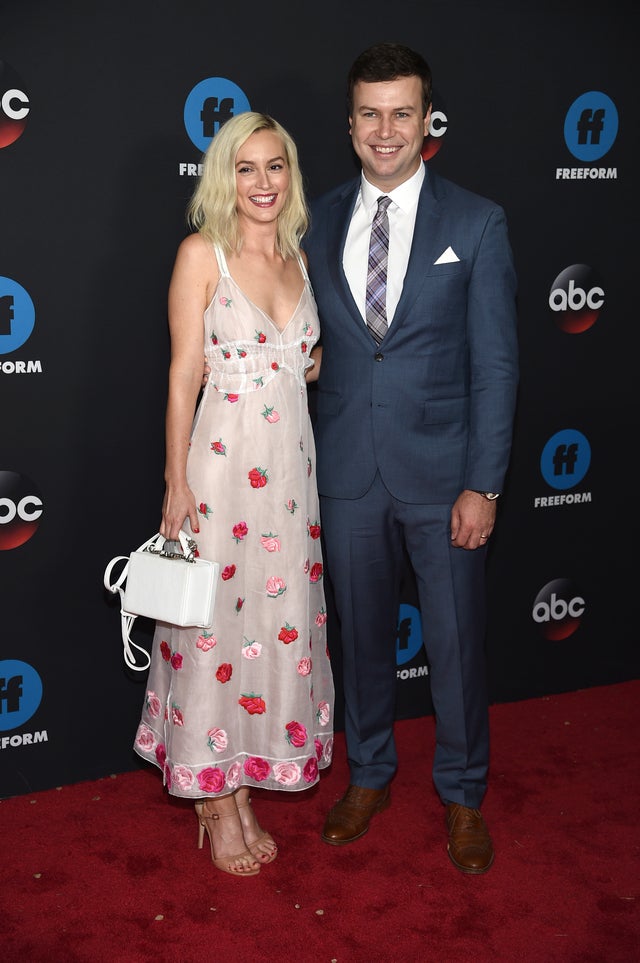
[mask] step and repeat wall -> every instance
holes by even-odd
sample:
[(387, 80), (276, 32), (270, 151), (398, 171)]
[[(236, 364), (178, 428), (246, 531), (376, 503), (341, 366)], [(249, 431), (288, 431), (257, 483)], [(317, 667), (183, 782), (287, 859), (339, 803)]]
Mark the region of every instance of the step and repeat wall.
[[(100, 4), (3, 0), (0, 25), (0, 796), (14, 795), (136, 768), (131, 747), (144, 694), (145, 674), (129, 671), (123, 661), (118, 601), (103, 589), (102, 572), (112, 555), (127, 554), (157, 531), (163, 492), (164, 414), (168, 369), (167, 286), (202, 152), (227, 117), (250, 108), (273, 114), (296, 137), (309, 196), (315, 196), (357, 172), (348, 134), (344, 79), (359, 51), (378, 40), (398, 40), (421, 50), (434, 70), (434, 108), (424, 156), (441, 174), (505, 206), (519, 278), (519, 322), (522, 375), (511, 468), (489, 551), (489, 621), (487, 644), (492, 702), (513, 701), (637, 678), (640, 668), (633, 600), (637, 519), (631, 438), (636, 437), (638, 127), (636, 115), (638, 12), (621, 3), (424, 2), (371, 0), (365, 9), (330, 0), (315, 8), (284, 0), (275, 9), (249, 0), (240, 5), (149, 0)], [(396, 638), (398, 719), (432, 714), (428, 670), (412, 574), (408, 568)], [(341, 721), (340, 644), (328, 584), (330, 641), (336, 677), (338, 725)], [(153, 626), (138, 619), (133, 638), (148, 647)]]

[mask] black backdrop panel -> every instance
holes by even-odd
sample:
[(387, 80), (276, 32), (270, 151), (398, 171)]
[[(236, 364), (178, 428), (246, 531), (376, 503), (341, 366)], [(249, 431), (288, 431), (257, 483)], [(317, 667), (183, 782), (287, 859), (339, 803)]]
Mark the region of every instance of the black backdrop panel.
[[(381, 39), (400, 40), (421, 49), (433, 67), (441, 137), (430, 163), (444, 175), (505, 205), (518, 269), (522, 380), (511, 470), (489, 556), (490, 621), (487, 642), (492, 702), (515, 700), (638, 677), (640, 661), (631, 610), (634, 589), (629, 559), (638, 535), (630, 465), (637, 424), (635, 394), (637, 182), (636, 63), (639, 13), (626, 4), (581, 2), (522, 4), (397, 0), (391, 28), (388, 3), (371, 0), (366, 12), (329, 0), (315, 11), (283, 1), (276, 13), (252, 0), (233, 8), (205, 2), (112, 1), (109, 5), (3, 0), (0, 40), (0, 795), (16, 794), (135, 768), (131, 747), (144, 692), (144, 677), (127, 671), (122, 660), (117, 603), (102, 590), (103, 567), (112, 556), (130, 551), (157, 530), (163, 487), (163, 424), (168, 356), (166, 293), (175, 250), (185, 231), (184, 212), (200, 153), (185, 125), (185, 103), (196, 86), (209, 78), (240, 88), (252, 108), (272, 113), (296, 136), (309, 194), (314, 196), (356, 172), (349, 143), (344, 82), (348, 66), (361, 49)], [(408, 570), (398, 628), (398, 718), (433, 712), (412, 575)], [(584, 139), (604, 145), (597, 159), (578, 157), (579, 98), (585, 96)], [(340, 644), (329, 588), (330, 634), (341, 724)], [(580, 333), (569, 329), (580, 322), (582, 296), (597, 305)], [(148, 645), (152, 626), (140, 621), (135, 638)], [(602, 131), (597, 130), (597, 111), (604, 106)]]

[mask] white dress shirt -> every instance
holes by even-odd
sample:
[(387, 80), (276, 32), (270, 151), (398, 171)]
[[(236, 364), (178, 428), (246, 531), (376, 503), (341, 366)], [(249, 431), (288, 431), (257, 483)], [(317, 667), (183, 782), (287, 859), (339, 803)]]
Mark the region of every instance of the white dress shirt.
[[(419, 197), (425, 174), (425, 165), (421, 163), (416, 173), (388, 194), (392, 202), (388, 207), (389, 230), (389, 248), (387, 278), (387, 321), (391, 324), (402, 290), (410, 253)], [(377, 209), (377, 200), (384, 192), (372, 185), (362, 174), (360, 191), (355, 205), (344, 248), (343, 266), (354, 300), (364, 320), (365, 316), (366, 289), (369, 247), (372, 223)]]

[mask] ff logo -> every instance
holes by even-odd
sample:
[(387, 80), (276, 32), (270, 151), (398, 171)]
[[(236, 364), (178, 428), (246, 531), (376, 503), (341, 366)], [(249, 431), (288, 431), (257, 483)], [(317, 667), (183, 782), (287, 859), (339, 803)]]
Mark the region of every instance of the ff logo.
[(419, 610), (413, 606), (402, 603), (399, 610), (398, 630), (396, 640), (396, 662), (398, 666), (402, 665), (412, 660), (420, 651), (423, 647), (421, 616)]
[(425, 138), (421, 152), (423, 160), (427, 161), (438, 153), (442, 145), (442, 139), (447, 132), (448, 122), (446, 111), (443, 109), (435, 110), (432, 105), (432, 111), (430, 121), (428, 134)]
[(556, 579), (546, 584), (538, 594), (535, 600), (532, 613), (533, 619), (540, 627), (545, 638), (549, 641), (559, 641), (567, 638), (576, 631), (579, 626), (585, 610), (585, 600), (581, 596), (574, 585), (568, 579)]
[(34, 668), (28, 664), (17, 660), (2, 660), (0, 664), (0, 731), (14, 729), (22, 725), (32, 717), (40, 705), (43, 689), (40, 677)]
[(618, 129), (618, 114), (615, 104), (607, 95), (598, 91), (590, 91), (577, 98), (570, 107), (565, 117), (564, 130), (565, 143), (573, 156), (584, 162), (596, 161), (605, 155), (614, 144)]
[(23, 345), (31, 335), (35, 322), (35, 310), (32, 300), (25, 290), (16, 282), (8, 278), (0, 276), (0, 355), (10, 353)]
[(15, 142), (22, 134), (25, 129), (30, 109), (29, 100), (23, 84), (16, 72), (6, 63), (0, 60), (0, 148), (8, 146)]
[(564, 490), (574, 487), (582, 481), (589, 467), (591, 458), (591, 451), (589, 443), (585, 436), (575, 429), (565, 429), (552, 436), (545, 445), (540, 460), (540, 468), (544, 479), (550, 487), (560, 490)]
[(43, 503), (31, 480), (12, 471), (0, 471), (0, 550), (9, 550), (24, 544), (34, 535), (38, 528), (43, 509)]
[(562, 271), (553, 283), (549, 298), (549, 306), (556, 315), (557, 324), (565, 333), (575, 334), (584, 332), (594, 324), (604, 303), (604, 291), (590, 266), (582, 264), (574, 264)]
[(215, 134), (229, 117), (251, 110), (250, 104), (243, 91), (235, 84), (225, 78), (208, 78), (198, 83), (187, 96), (184, 109), (184, 123), (188, 136), (197, 148), (204, 152)]

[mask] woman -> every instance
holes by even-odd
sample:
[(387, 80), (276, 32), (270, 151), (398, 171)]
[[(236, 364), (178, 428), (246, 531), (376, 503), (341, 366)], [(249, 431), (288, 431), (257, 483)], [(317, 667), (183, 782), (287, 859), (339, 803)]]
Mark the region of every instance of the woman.
[[(308, 414), (305, 379), (313, 364), (308, 357), (319, 336), (318, 318), (300, 241), (309, 223), (296, 147), (289, 134), (272, 117), (249, 111), (226, 121), (205, 153), (202, 175), (188, 207), (188, 221), (195, 230), (179, 246), (169, 290), (171, 356), (166, 424), (165, 492), (160, 533), (174, 541), (181, 529), (197, 541), (199, 556), (221, 562), (214, 621), (210, 631), (157, 624), (147, 691), (135, 751), (162, 769), (169, 794), (195, 799), (200, 847), (206, 830), (215, 867), (237, 876), (252, 876), (277, 855), (276, 843), (259, 825), (249, 802), (250, 787), (297, 791), (314, 786), (332, 754), (333, 683), (327, 653), (314, 442)], [(202, 377), (203, 338), (209, 376), (196, 412)]]

